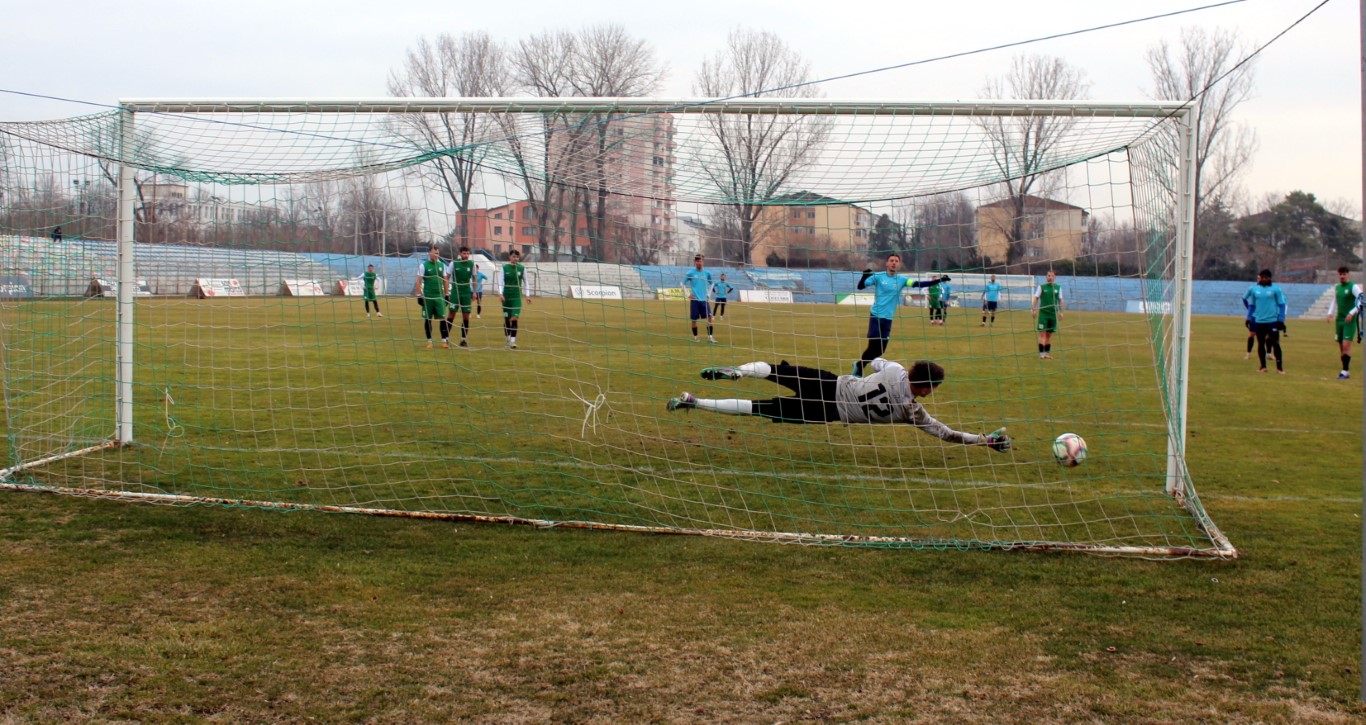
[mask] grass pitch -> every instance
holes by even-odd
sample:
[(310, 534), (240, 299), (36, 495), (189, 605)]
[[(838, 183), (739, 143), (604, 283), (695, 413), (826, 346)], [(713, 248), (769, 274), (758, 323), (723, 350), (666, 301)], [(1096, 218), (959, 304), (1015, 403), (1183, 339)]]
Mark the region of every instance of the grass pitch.
[[(1157, 562), (994, 552), (914, 552), (757, 545), (723, 540), (208, 508), (170, 508), (13, 493), (0, 495), (0, 716), (16, 720), (257, 721), (339, 720), (812, 721), (1353, 721), (1366, 715), (1356, 700), (1360, 610), (1361, 400), (1359, 384), (1332, 381), (1338, 363), (1327, 325), (1295, 324), (1286, 346), (1288, 376), (1260, 375), (1243, 358), (1239, 321), (1208, 318), (1195, 320), (1190, 409), (1192, 475), (1207, 507), (1241, 552), (1241, 560)], [(783, 357), (840, 371), (862, 348), (860, 315), (813, 311), (807, 319), (734, 306), (718, 347), (689, 342), (685, 320), (647, 310), (568, 331), (555, 300), (532, 305), (516, 352), (502, 351), (496, 320), (485, 314), (474, 351), (421, 349), (419, 324), (387, 300), (385, 321), (356, 319), (357, 301), (315, 305), (250, 300), (222, 319), (202, 301), (139, 305), (140, 323), (166, 339), (140, 341), (149, 383), (138, 391), (141, 450), (118, 464), (149, 486), (213, 490), (328, 491), (356, 502), (384, 499), (320, 458), (319, 481), (268, 480), (289, 468), (275, 449), (300, 449), (289, 415), (316, 431), (319, 409), (339, 423), (319, 433), (318, 452), (344, 448), (362, 410), (391, 412), (379, 420), (418, 453), (403, 469), (415, 490), (395, 500), (449, 501), (433, 469), (465, 423), (415, 436), (407, 397), (377, 394), (462, 377), (503, 401), (541, 400), (552, 412), (516, 420), (486, 420), (495, 434), (469, 442), (493, 460), (570, 451), (581, 461), (584, 406), (563, 387), (572, 379), (606, 392), (613, 417), (598, 425), (678, 448), (666, 458), (716, 468), (733, 430), (761, 432), (767, 459), (847, 466), (897, 443), (894, 463), (1007, 484), (1062, 481), (1041, 445), (1063, 428), (1087, 435), (1094, 457), (1081, 469), (1094, 486), (1145, 488), (1150, 453), (1148, 380), (1116, 385), (1116, 371), (1139, 371), (1148, 331), (1122, 327), (1142, 317), (1069, 315), (1055, 343), (1056, 367), (1040, 373), (1027, 320), (1005, 317), (990, 335), (961, 313), (942, 331), (903, 315), (889, 357), (943, 360), (951, 379), (933, 398), (934, 414), (956, 426), (984, 431), (1006, 417), (1021, 446), (1006, 466), (982, 451), (949, 450), (909, 429), (893, 442), (884, 431), (778, 426), (757, 420), (721, 427), (696, 414), (669, 423), (662, 401), (684, 387), (714, 386), (691, 377), (704, 365)], [(10, 415), (46, 409), (71, 430), (107, 430), (108, 415), (53, 408), (65, 395)], [(106, 405), (104, 356), (65, 362), (88, 371), (91, 411)], [(373, 354), (378, 362), (323, 365), (303, 357), (331, 344)], [(195, 395), (223, 396), (230, 418), (195, 419)], [(92, 464), (68, 462), (43, 473), (62, 482), (90, 478)], [(222, 442), (218, 459), (177, 449), (195, 435)], [(630, 346), (591, 334), (621, 328), (648, 343)], [(690, 510), (709, 517), (740, 506), (702, 500)], [(460, 400), (452, 415), (477, 415), (484, 404)], [(281, 397), (290, 389), (314, 390), (322, 402)], [(228, 462), (254, 445), (258, 466)], [(554, 484), (561, 498), (579, 494), (569, 477)], [(602, 378), (603, 369), (634, 371), (626, 382)], [(753, 398), (779, 394), (747, 380)], [(1105, 473), (1109, 453), (1129, 462)], [(70, 338), (52, 334), (43, 344), (71, 345)], [(611, 442), (607, 463), (629, 446)], [(253, 430), (251, 446), (232, 438)]]

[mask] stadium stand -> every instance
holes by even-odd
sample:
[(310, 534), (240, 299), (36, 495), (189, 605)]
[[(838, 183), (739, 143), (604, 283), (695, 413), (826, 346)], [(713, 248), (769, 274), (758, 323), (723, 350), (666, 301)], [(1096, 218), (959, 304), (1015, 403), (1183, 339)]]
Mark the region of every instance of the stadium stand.
[[(154, 295), (188, 295), (195, 278), (236, 278), (249, 295), (276, 295), (282, 279), (318, 280), (328, 292), (336, 279), (354, 279), (373, 263), (391, 294), (406, 294), (412, 287), (422, 258), (289, 253), (284, 251), (207, 248), (162, 244), (135, 244), (136, 277), (147, 281)], [(117, 275), (116, 244), (110, 241), (80, 240), (55, 244), (45, 237), (0, 235), (0, 276), (23, 275), (29, 278), (34, 296), (84, 296), (93, 278), (115, 279)], [(677, 288), (691, 266), (633, 266), (592, 263), (535, 263), (527, 265), (538, 295), (568, 297), (570, 285), (617, 286), (627, 299), (651, 299), (658, 288)], [(782, 274), (723, 267), (706, 267), (717, 279), (722, 272), (737, 291), (749, 289), (791, 289), (795, 303), (829, 304), (855, 289), (860, 273), (840, 270), (783, 270)], [(1132, 312), (1144, 297), (1142, 282), (1136, 279), (1058, 276), (1069, 310)], [(1242, 296), (1253, 281), (1196, 280), (1192, 289), (1193, 315), (1243, 316)], [(1283, 283), (1291, 318), (1317, 317), (1325, 313), (1330, 284)], [(981, 294), (981, 274), (956, 274), (953, 291), (960, 305), (975, 306)], [(1030, 293), (1021, 293), (1019, 279), (1013, 277), (1001, 307), (1026, 310), (1030, 305)], [(909, 273), (924, 279), (938, 272)]]

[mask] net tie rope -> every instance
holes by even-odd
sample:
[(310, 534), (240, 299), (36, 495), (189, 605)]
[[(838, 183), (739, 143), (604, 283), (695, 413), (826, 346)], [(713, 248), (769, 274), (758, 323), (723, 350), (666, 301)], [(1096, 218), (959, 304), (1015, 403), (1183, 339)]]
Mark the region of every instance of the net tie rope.
[(586, 434), (590, 426), (595, 434), (597, 427), (597, 419), (598, 411), (606, 405), (607, 399), (600, 389), (597, 395), (592, 401), (580, 395), (577, 391), (569, 391), (586, 406), (584, 417), (581, 427), (580, 438), (586, 438)]

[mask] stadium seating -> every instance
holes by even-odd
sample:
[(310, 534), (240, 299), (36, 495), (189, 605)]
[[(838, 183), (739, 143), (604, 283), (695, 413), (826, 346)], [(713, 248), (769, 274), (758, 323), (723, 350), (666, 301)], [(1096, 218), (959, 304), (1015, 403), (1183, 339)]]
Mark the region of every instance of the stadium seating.
[[(160, 244), (136, 244), (135, 253), (136, 274), (157, 295), (188, 295), (195, 278), (237, 278), (249, 295), (277, 295), (281, 279), (317, 280), (330, 292), (332, 280), (358, 278), (371, 263), (380, 273), (390, 294), (404, 294), (412, 288), (422, 257), (384, 257), (196, 247)], [(76, 240), (56, 244), (44, 237), (0, 236), (0, 276), (18, 274), (26, 275), (36, 296), (83, 296), (92, 278), (116, 279), (118, 258), (114, 241)], [(691, 266), (635, 266), (592, 263), (528, 263), (537, 296), (569, 296), (570, 285), (615, 286), (629, 299), (651, 299), (658, 288), (678, 288)], [(738, 268), (706, 267), (717, 280), (723, 272), (736, 291), (758, 289), (789, 289), (796, 303), (830, 304), (856, 288), (859, 272), (838, 270), (785, 270), (782, 276), (752, 275)], [(1130, 278), (1058, 276), (1069, 309), (1087, 311), (1136, 311), (1136, 304), (1145, 298), (1143, 282)], [(1192, 289), (1192, 314), (1243, 316), (1242, 296), (1253, 281), (1195, 280)], [(1331, 285), (1284, 283), (1289, 318), (1318, 317), (1326, 313), (1326, 298)], [(964, 275), (955, 281), (954, 295), (960, 303), (975, 307), (981, 294), (980, 275)], [(1029, 308), (1030, 298), (1011, 289), (1001, 302), (1005, 308)], [(935, 272), (912, 273), (926, 278)]]

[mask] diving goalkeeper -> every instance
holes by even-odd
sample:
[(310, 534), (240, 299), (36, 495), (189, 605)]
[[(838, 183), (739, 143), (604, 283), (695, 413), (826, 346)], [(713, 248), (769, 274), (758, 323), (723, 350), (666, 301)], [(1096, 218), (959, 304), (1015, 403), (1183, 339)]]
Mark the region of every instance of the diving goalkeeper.
[(861, 378), (850, 375), (837, 376), (828, 371), (781, 362), (775, 366), (765, 362), (754, 362), (734, 367), (716, 367), (703, 369), (700, 376), (707, 380), (751, 378), (761, 378), (775, 382), (793, 391), (795, 395), (763, 400), (731, 399), (703, 399), (686, 392), (668, 401), (668, 411), (699, 409), (724, 414), (758, 416), (785, 423), (908, 423), (945, 441), (970, 445), (984, 445), (998, 451), (1009, 450), (1010, 442), (1004, 427), (986, 435), (957, 431), (933, 418), (917, 400), (930, 395), (944, 381), (945, 373), (940, 365), (924, 360), (916, 362), (909, 371), (899, 363), (877, 358), (866, 364), (874, 373)]

